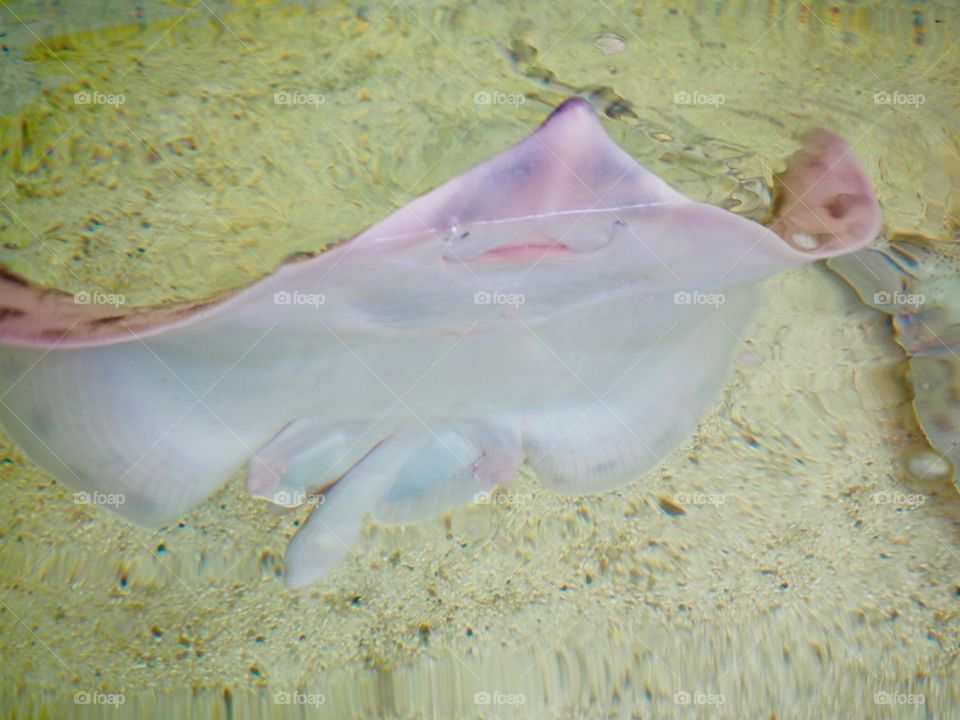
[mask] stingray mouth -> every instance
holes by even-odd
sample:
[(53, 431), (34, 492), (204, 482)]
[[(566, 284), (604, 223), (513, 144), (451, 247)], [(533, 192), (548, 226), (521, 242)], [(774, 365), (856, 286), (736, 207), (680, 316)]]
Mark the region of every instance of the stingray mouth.
[(569, 246), (558, 240), (546, 237), (536, 237), (534, 238), (524, 238), (512, 243), (488, 250), (479, 255), (477, 259), (506, 260), (521, 260), (538, 259), (546, 255), (567, 254), (573, 252)]
[(451, 249), (443, 256), (447, 262), (456, 263), (480, 261), (510, 262), (536, 261), (543, 258), (568, 256), (576, 252), (571, 246), (551, 236), (538, 234), (521, 236), (509, 242), (487, 247), (470, 247), (466, 245), (456, 249)]

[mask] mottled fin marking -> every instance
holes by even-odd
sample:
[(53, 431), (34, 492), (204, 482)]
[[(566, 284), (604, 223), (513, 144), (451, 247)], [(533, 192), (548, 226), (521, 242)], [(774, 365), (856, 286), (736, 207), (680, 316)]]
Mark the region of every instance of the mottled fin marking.
[[(248, 285), (224, 290), (210, 297), (192, 301), (137, 308), (89, 301), (95, 298), (93, 293), (73, 294), (40, 286), (0, 265), (0, 344), (41, 347), (75, 347), (111, 344), (149, 336), (173, 327), (186, 325), (202, 318), (215, 308), (244, 290)], [(313, 258), (315, 253), (297, 252), (288, 257), (281, 265), (300, 263)]]

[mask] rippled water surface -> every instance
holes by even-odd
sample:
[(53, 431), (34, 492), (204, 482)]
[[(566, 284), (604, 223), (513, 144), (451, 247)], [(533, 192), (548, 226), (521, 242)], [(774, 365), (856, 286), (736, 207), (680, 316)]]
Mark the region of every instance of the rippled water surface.
[[(1, 452), (0, 704), (9, 717), (306, 717), (343, 718), (954, 717), (960, 707), (960, 500), (950, 478), (920, 479), (903, 464), (928, 448), (913, 408), (905, 352), (888, 315), (821, 265), (771, 279), (736, 359), (732, 379), (691, 440), (650, 473), (618, 491), (578, 499), (549, 494), (526, 472), (503, 495), (413, 527), (366, 526), (361, 547), (329, 576), (300, 592), (285, 591), (279, 577), (283, 548), (307, 512), (277, 513), (245, 493), (240, 475), (176, 526), (148, 532), (84, 504), (5, 441)], [(261, 277), (294, 251), (323, 249), (531, 132), (564, 97), (581, 93), (605, 116), (606, 130), (640, 162), (689, 196), (762, 221), (770, 208), (770, 179), (797, 145), (797, 132), (821, 124), (847, 137), (875, 184), (885, 220), (882, 242), (910, 240), (935, 258), (938, 296), (954, 312), (960, 222), (960, 13), (952, 3), (673, 2), (267, 4), (258, 2), (61, 3), (8, 1), (0, 7), (0, 263), (40, 283), (74, 292), (111, 294), (132, 305), (199, 297)]]

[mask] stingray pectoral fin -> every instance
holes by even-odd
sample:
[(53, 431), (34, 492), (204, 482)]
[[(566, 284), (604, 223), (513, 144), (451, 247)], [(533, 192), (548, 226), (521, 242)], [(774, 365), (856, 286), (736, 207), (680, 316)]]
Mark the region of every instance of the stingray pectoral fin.
[[(88, 347), (142, 340), (178, 328), (188, 327), (205, 319), (221, 316), (244, 305), (257, 294), (244, 295), (243, 290), (254, 288), (258, 283), (222, 290), (208, 297), (191, 301), (159, 304), (154, 306), (134, 307), (127, 305), (123, 294), (85, 291), (72, 294), (38, 285), (0, 265), (0, 344), (44, 348)], [(311, 257), (310, 253), (295, 253), (284, 260), (276, 272), (283, 272)]]
[(141, 339), (201, 319), (209, 310), (236, 294), (237, 290), (228, 290), (202, 300), (140, 308), (126, 306), (122, 295), (102, 292), (82, 292), (71, 294), (37, 285), (7, 270), (0, 268), (0, 342), (6, 344), (39, 347), (70, 347), (93, 346)]
[(832, 257), (857, 250), (875, 239), (881, 228), (881, 213), (869, 178), (849, 146), (840, 136), (824, 129), (814, 129), (801, 137), (802, 146), (789, 160), (785, 171), (775, 176), (774, 212), (769, 227), (783, 238), (792, 248), (815, 258)]
[(219, 419), (156, 354), (163, 351), (138, 343), (46, 351), (24, 347), (0, 347), (0, 422), (11, 439), (47, 472), (79, 491), (74, 501), (102, 506), (129, 520), (148, 526), (158, 526), (178, 518), (216, 489), (250, 453), (245, 441)]
[(597, 348), (598, 358), (607, 364), (607, 371), (598, 379), (590, 378), (587, 405), (544, 410), (530, 415), (523, 436), (528, 462), (544, 485), (561, 493), (575, 494), (600, 492), (620, 486), (639, 478), (674, 450), (692, 433), (704, 412), (716, 400), (729, 371), (729, 359), (757, 298), (751, 284), (740, 284), (717, 297), (717, 305), (676, 304), (658, 311), (669, 329), (650, 338), (649, 347), (629, 353), (613, 349), (603, 359), (604, 348)]

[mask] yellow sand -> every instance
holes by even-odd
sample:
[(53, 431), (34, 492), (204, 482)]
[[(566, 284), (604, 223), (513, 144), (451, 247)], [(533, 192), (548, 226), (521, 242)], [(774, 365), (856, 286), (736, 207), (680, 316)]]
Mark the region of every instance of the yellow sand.
[[(361, 717), (528, 718), (671, 717), (948, 717), (960, 704), (956, 659), (960, 643), (960, 500), (948, 482), (920, 485), (906, 479), (901, 459), (924, 444), (903, 381), (903, 361), (884, 316), (866, 308), (827, 269), (812, 266), (771, 280), (725, 392), (688, 444), (634, 484), (601, 496), (568, 499), (545, 492), (524, 475), (501, 501), (462, 509), (415, 527), (367, 526), (361, 546), (330, 576), (299, 593), (285, 592), (279, 575), (283, 548), (307, 511), (279, 514), (245, 495), (239, 475), (177, 528), (147, 532), (82, 504), (10, 446), (1, 464), (0, 705), (10, 717)], [(284, 256), (345, 238), (443, 180), (526, 135), (571, 89), (596, 90), (596, 108), (612, 107), (608, 130), (638, 159), (688, 195), (762, 219), (769, 200), (764, 186), (803, 128), (822, 123), (849, 138), (877, 184), (887, 229), (947, 242), (958, 224), (957, 12), (931, 5), (763, 3), (595, 3), (375, 4), (280, 9), (257, 3), (149, 6), (142, 26), (128, 9), (105, 20), (73, 9), (63, 36), (36, 2), (9, 5), (44, 41), (6, 16), (17, 106), (1, 119), (0, 260), (50, 287), (122, 293), (130, 305), (199, 296), (264, 275)], [(75, 693), (96, 693), (124, 696), (122, 706), (76, 704)], [(122, 105), (78, 105), (78, 91), (125, 97)], [(277, 92), (324, 97), (313, 105), (275, 105)]]

